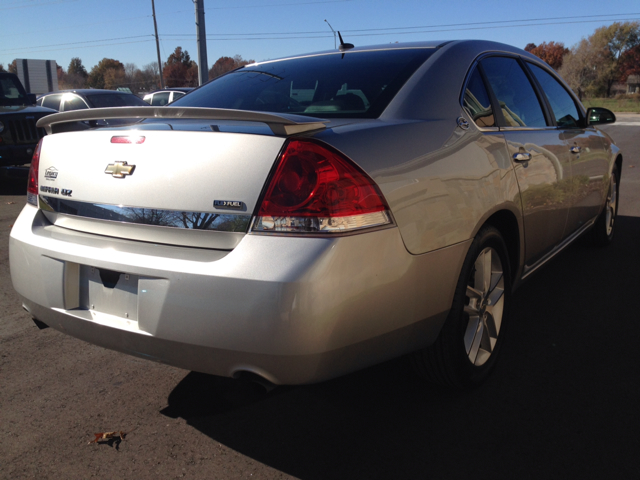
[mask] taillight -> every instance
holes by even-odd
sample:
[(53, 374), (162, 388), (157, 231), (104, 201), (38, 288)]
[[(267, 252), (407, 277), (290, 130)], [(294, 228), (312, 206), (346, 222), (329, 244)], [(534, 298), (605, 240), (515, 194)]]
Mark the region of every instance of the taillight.
[(39, 159), (41, 150), (42, 138), (38, 143), (34, 151), (31, 162), (29, 172), (27, 190), (27, 202), (33, 205), (38, 206), (38, 185), (39, 163)]
[(254, 232), (340, 233), (392, 223), (388, 207), (380, 190), (370, 177), (345, 156), (328, 146), (309, 140), (294, 139), (288, 140), (279, 159), (277, 167), (267, 187), (252, 227)]

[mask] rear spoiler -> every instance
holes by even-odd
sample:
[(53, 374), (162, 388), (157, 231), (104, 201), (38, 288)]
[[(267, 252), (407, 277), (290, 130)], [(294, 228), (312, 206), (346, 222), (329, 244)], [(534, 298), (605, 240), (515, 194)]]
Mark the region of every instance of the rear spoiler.
[(219, 120), (258, 122), (267, 124), (274, 134), (286, 136), (325, 128), (327, 120), (297, 115), (269, 113), (228, 109), (189, 107), (118, 107), (77, 110), (49, 115), (38, 120), (37, 127), (44, 127), (48, 134), (52, 134), (52, 126), (57, 124), (82, 121), (128, 118), (145, 118)]

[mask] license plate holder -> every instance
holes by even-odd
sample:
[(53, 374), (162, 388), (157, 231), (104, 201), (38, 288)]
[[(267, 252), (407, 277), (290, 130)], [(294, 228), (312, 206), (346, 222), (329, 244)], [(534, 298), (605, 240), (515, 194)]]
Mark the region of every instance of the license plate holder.
[(116, 316), (134, 321), (138, 321), (138, 287), (139, 277), (136, 275), (88, 266), (80, 265), (80, 308)]

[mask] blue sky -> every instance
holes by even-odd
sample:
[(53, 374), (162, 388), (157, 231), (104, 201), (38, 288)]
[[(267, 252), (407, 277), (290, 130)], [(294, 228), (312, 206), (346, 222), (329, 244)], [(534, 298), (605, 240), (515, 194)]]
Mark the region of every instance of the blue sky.
[[(337, 30), (341, 31), (346, 42), (362, 45), (441, 39), (475, 38), (499, 41), (523, 48), (529, 42), (557, 41), (570, 47), (599, 27), (618, 21), (640, 20), (640, 3), (636, 0), (619, 0), (615, 2), (550, 0), (527, 2), (508, 0), (406, 1), (356, 0), (204, 0), (209, 68), (221, 56), (240, 55), (246, 59), (264, 60), (299, 53), (333, 49), (334, 37), (325, 19)], [(150, 0), (0, 0), (0, 63), (6, 65), (16, 58), (51, 59), (66, 69), (72, 57), (80, 57), (88, 71), (104, 57), (114, 58), (124, 63), (134, 63), (140, 68), (157, 59)], [(155, 0), (162, 61), (178, 46), (182, 46), (197, 61), (194, 3), (190, 0)]]

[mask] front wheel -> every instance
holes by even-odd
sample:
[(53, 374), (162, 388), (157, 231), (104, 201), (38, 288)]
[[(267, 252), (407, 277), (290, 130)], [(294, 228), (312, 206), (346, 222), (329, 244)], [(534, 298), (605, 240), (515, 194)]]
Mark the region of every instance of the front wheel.
[(420, 375), (430, 381), (459, 388), (468, 388), (478, 385), (487, 377), (494, 366), (504, 337), (504, 327), (507, 319), (511, 285), (509, 265), (506, 246), (500, 232), (491, 226), (485, 226), (478, 233), (472, 243), (465, 259), (455, 292), (452, 307), (447, 319), (435, 343), (415, 354), (415, 366)]

